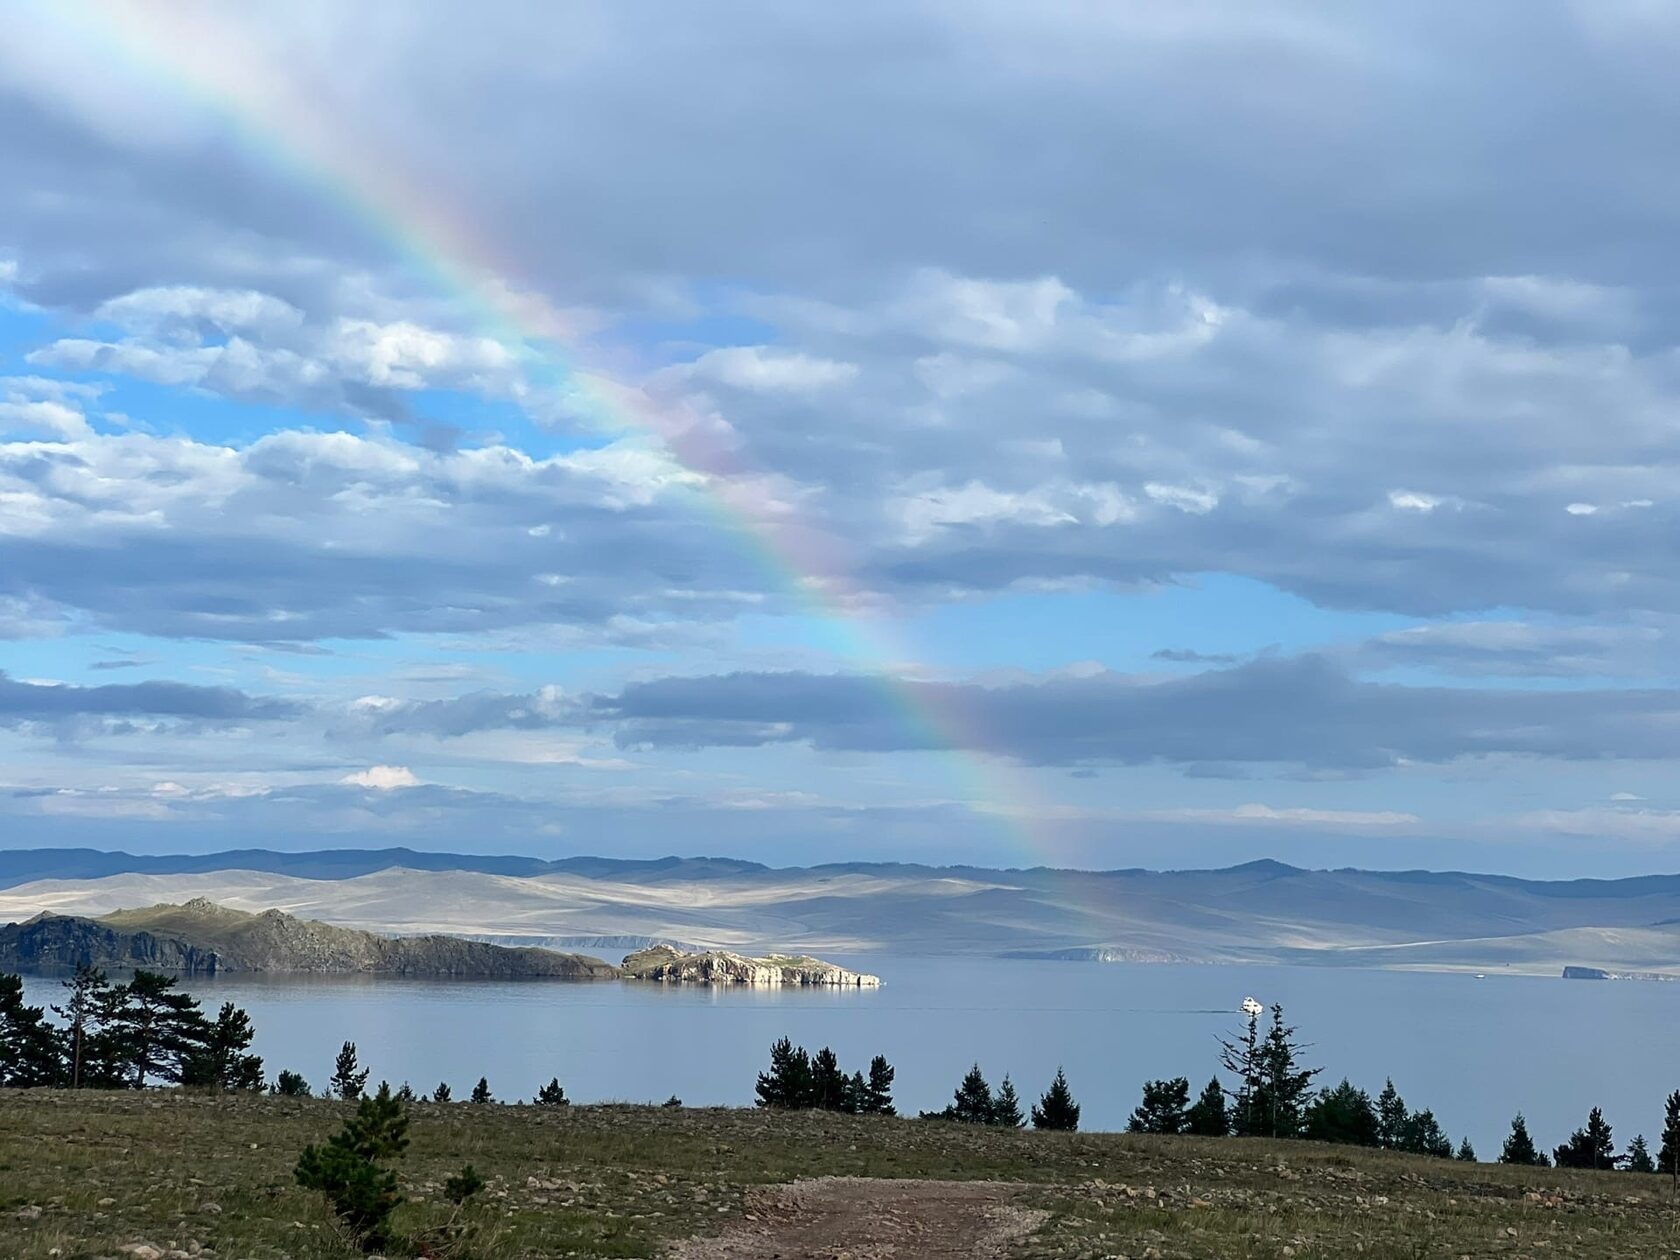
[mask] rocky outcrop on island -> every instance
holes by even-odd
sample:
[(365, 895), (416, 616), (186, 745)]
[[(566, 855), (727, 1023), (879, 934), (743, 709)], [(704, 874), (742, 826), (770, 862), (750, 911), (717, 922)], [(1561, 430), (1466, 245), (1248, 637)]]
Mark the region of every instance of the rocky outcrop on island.
[(613, 979), (618, 969), (597, 958), (530, 947), (506, 947), (441, 935), (392, 937), (296, 918), (277, 910), (247, 914), (198, 897), (185, 903), (119, 911), (97, 919), (47, 914), (0, 928), (0, 970), (29, 971), (68, 969), (85, 964), (112, 970), (136, 968), (193, 975), (239, 972), (290, 974), (355, 974), (486, 979)]
[(220, 969), (216, 951), (167, 934), (161, 935), (146, 931), (122, 931), (92, 919), (43, 913), (25, 922), (0, 927), (0, 969), (21, 972), (68, 969), (83, 963), (117, 971), (134, 968), (191, 975), (213, 974)]
[(1581, 980), (1630, 980), (1656, 982), (1673, 982), (1680, 981), (1680, 975), (1672, 973), (1651, 971), (1617, 971), (1596, 967), (1577, 965), (1566, 965), (1562, 971), (1562, 978)]
[(777, 955), (750, 957), (722, 950), (685, 953), (664, 944), (629, 954), (624, 958), (620, 969), (625, 979), (718, 985), (745, 985), (763, 987), (831, 987), (876, 988), (882, 982), (874, 975), (853, 972), (812, 957), (800, 955)]
[(1071, 948), (1047, 950), (1015, 950), (1006, 952), (1001, 956), (1018, 959), (1066, 961), (1086, 961), (1110, 963), (1180, 963), (1196, 961), (1167, 950), (1116, 946), (1081, 946)]

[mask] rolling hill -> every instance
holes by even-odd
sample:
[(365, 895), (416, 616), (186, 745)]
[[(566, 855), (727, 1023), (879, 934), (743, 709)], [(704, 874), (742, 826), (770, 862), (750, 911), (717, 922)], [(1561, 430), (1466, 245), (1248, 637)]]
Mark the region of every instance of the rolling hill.
[(1266, 860), (1219, 870), (1094, 872), (857, 864), (781, 869), (711, 858), (634, 862), (588, 857), (552, 862), (389, 851), (299, 854), (244, 852), (175, 859), (72, 852), (55, 866), (51, 850), (1, 853), (0, 922), (43, 912), (88, 915), (196, 897), (251, 912), (275, 909), (332, 924), (400, 936), (444, 933), (500, 944), (565, 949), (584, 942), (665, 943), (742, 952), (961, 954), (1204, 962), (1255, 962), (1557, 973), (1566, 963), (1645, 971), (1680, 971), (1680, 876), (1548, 882), (1457, 872), (1305, 870)]

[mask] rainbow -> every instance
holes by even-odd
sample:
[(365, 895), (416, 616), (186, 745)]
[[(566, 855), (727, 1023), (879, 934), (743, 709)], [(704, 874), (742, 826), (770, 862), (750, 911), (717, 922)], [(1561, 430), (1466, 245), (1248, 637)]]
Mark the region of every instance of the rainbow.
[(566, 312), (539, 294), (519, 290), (510, 281), (516, 270), (435, 187), (420, 187), (388, 154), (366, 147), (346, 119), (326, 117), (314, 96), (225, 17), (227, 8), (125, 2), (79, 5), (60, 2), (32, 4), (41, 21), (115, 61), (114, 68), (145, 84), (158, 84), (208, 113), (251, 150), (355, 220), (469, 314), (482, 333), (514, 348), (555, 382), (573, 410), (604, 429), (645, 433), (700, 484), (712, 515), (740, 536), (772, 581), (829, 624), (847, 665), (879, 682), (919, 741), (943, 753), (958, 799), (1034, 863), (1050, 863), (1057, 847), (1047, 829), (1058, 810), (1040, 803), (1022, 770), (970, 750), (987, 743), (972, 714), (958, 709), (944, 688), (917, 686), (871, 597), (858, 583), (856, 557), (840, 540), (804, 519), (721, 426), (685, 408), (667, 405), (580, 362), (572, 348), (580, 335)]

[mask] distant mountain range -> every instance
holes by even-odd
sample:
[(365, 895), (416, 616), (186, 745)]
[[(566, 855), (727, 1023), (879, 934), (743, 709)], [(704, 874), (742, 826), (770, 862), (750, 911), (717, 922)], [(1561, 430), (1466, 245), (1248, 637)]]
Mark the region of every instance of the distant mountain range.
[(395, 935), (443, 933), (499, 943), (559, 947), (584, 941), (681, 942), (688, 946), (754, 952), (949, 954), (1150, 961), (1256, 962), (1557, 973), (1566, 965), (1680, 974), (1680, 876), (1546, 882), (1457, 872), (1304, 870), (1267, 860), (1219, 870), (1078, 872), (1047, 869), (1007, 870), (870, 863), (782, 869), (718, 858), (620, 859), (487, 857), (390, 850), (287, 853), (253, 850), (198, 856), (142, 857), (85, 850), (0, 851), (0, 923), (48, 910), (85, 916), (199, 896), (250, 912), (275, 908), (325, 922)]
[(234, 850), (204, 855), (137, 855), (88, 849), (52, 849), (0, 850), (0, 889), (39, 879), (95, 879), (114, 874), (185, 874), (237, 869), (317, 879), (343, 879), (398, 867), (426, 871), (462, 871), (511, 876), (528, 876), (561, 872), (593, 877), (657, 879), (675, 872), (691, 880), (768, 870), (763, 864), (729, 859), (671, 857), (648, 860), (628, 860), (582, 856), (553, 861), (514, 855), (490, 856), (424, 852), (399, 847), (376, 850), (329, 850), (305, 852)]

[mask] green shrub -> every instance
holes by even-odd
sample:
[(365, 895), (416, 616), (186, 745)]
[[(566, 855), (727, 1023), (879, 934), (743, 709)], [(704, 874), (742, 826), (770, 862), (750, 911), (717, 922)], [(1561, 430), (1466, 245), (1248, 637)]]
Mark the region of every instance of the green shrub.
[(366, 1253), (383, 1249), (391, 1242), (390, 1216), (401, 1200), (395, 1175), (380, 1162), (401, 1156), (407, 1146), (408, 1117), (401, 1103), (392, 1097), (388, 1085), (382, 1084), (376, 1095), (360, 1099), (356, 1112), (323, 1147), (306, 1146), (293, 1173), (300, 1186), (321, 1192), (356, 1244)]

